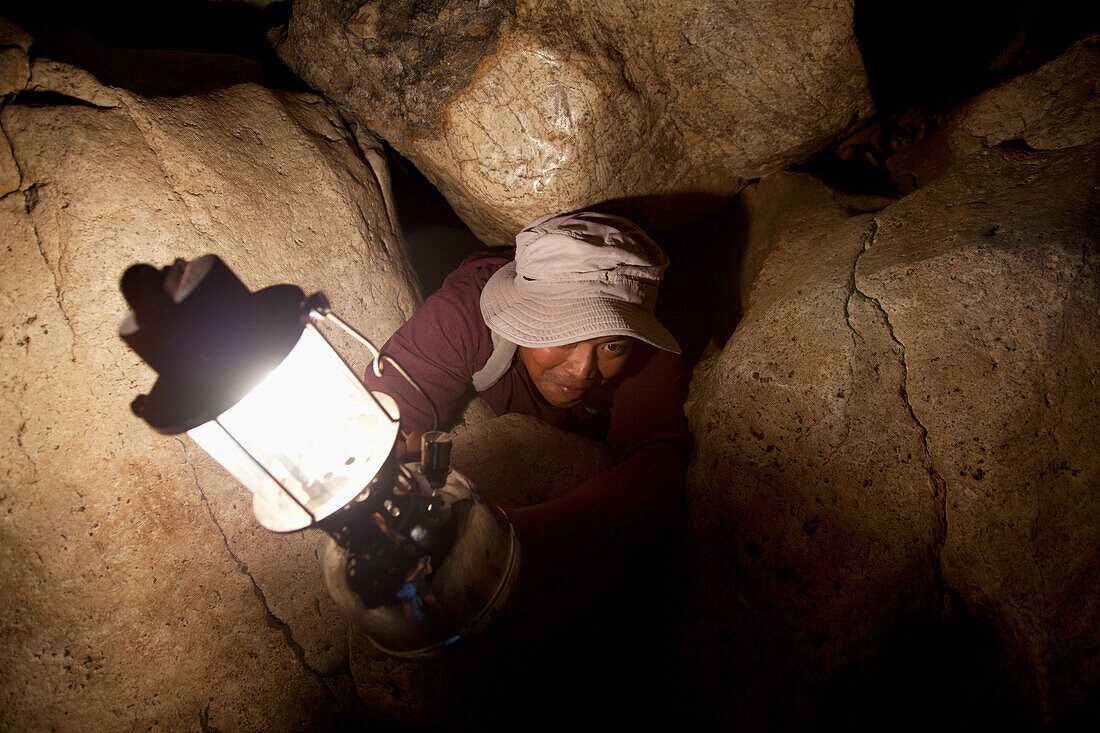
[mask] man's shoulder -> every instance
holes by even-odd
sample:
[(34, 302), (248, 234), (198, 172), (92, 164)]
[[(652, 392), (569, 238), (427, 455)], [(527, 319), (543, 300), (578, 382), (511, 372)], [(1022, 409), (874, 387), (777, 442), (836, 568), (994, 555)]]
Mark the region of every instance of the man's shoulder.
[(452, 322), (456, 318), (473, 322), (481, 322), (480, 301), (481, 292), (492, 275), (509, 261), (509, 257), (493, 253), (469, 257), (460, 265), (449, 273), (437, 290), (428, 297), (413, 317), (406, 325), (427, 320)]
[(513, 259), (514, 250), (488, 251), (478, 253), (469, 257), (446, 277), (440, 290), (473, 291), (480, 293), (486, 283), (495, 272)]
[(433, 360), (446, 364), (457, 374), (471, 374), (483, 366), (493, 350), (490, 332), (484, 321), (480, 307), (481, 291), (492, 275), (512, 259), (510, 253), (487, 252), (468, 259), (450, 273), (437, 291), (430, 296), (407, 323), (399, 329), (390, 342), (404, 344), (408, 351), (430, 352)]

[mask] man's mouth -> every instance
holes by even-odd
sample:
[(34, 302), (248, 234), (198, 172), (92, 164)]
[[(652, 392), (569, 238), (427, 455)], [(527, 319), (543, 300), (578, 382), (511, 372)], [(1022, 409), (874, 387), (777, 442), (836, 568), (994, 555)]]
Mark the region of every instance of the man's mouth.
[(569, 399), (579, 399), (592, 385), (591, 383), (573, 384), (565, 384), (557, 382), (552, 382), (556, 389)]

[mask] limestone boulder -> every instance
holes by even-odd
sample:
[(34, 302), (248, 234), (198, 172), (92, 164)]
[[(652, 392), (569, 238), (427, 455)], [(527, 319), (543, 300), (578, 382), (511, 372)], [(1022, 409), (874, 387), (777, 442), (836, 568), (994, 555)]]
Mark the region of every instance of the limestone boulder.
[[(957, 659), (913, 639), (944, 638), (944, 628), (965, 618), (972, 637), (991, 638), (993, 651), (975, 678), (1008, 668), (1012, 714), (1050, 723), (1087, 709), (1095, 691), (1100, 603), (1094, 580), (1100, 570), (1100, 400), (1096, 391), (1100, 335), (1094, 219), (1097, 183), (1095, 144), (1060, 151), (986, 150), (964, 159), (930, 185), (874, 213), (855, 213), (846, 200), (810, 178), (787, 174), (765, 178), (743, 195), (751, 230), (742, 275), (745, 316), (723, 349), (699, 365), (686, 410), (697, 442), (689, 473), (691, 583), (688, 589), (686, 680), (716, 719), (780, 727), (829, 705), (850, 721), (901, 704), (924, 705), (926, 694), (959, 695)], [(903, 666), (904, 675), (868, 680), (845, 696), (824, 685), (873, 666), (905, 643), (924, 667)]]
[(684, 198), (737, 193), (745, 181), (782, 168), (820, 148), (869, 115), (872, 107), (853, 27), (853, 3), (847, 0), (810, 4), (704, 2), (685, 7), (671, 0), (625, 3), (539, 3), (526, 0), (491, 0), (474, 4), (455, 0), (430, 4), (307, 0), (295, 3), (289, 24), (272, 35), (280, 56), (301, 77), (408, 157), (443, 193), (476, 234), (489, 244), (511, 244), (514, 233), (538, 216), (618, 199), (646, 197), (646, 206), (636, 214), (642, 225), (667, 225), (690, 212)]
[(0, 96), (5, 96), (20, 91), (25, 88), (29, 75), (29, 61), (27, 55), (32, 39), (29, 35), (18, 26), (4, 18), (0, 18)]
[(1094, 702), (1099, 684), (1100, 594), (1094, 581), (1100, 571), (1100, 455), (1100, 294), (1095, 225), (1098, 144), (1094, 143), (1060, 151), (1030, 153), (1008, 149), (979, 152), (929, 186), (883, 212), (877, 219), (876, 235), (858, 264), (854, 278), (867, 297), (881, 304), (900, 343), (905, 345), (909, 402), (945, 483), (943, 544), (939, 554), (944, 583), (997, 638), (1002, 656), (1035, 714), (1050, 722)]
[[(0, 17), (0, 98), (22, 91), (26, 87), (30, 73), (30, 66), (27, 54), (33, 39), (21, 28), (4, 18)], [(0, 197), (17, 189), (19, 183), (19, 173), (8, 145), (0, 145)]]
[(0, 574), (5, 600), (0, 609), (0, 727), (15, 729), (198, 728), (228, 730), (316, 729), (345, 715), (354, 694), (346, 669), (346, 623), (322, 586), (317, 533), (278, 535), (262, 530), (252, 516), (249, 495), (187, 438), (158, 435), (130, 412), (130, 400), (151, 388), (155, 375), (116, 335), (127, 308), (117, 285), (125, 268), (140, 261), (160, 266), (210, 253), (219, 254), (253, 290), (285, 281), (328, 294), (334, 308), (373, 339), (383, 340), (413, 312), (419, 298), (390, 209), (385, 175), (367, 137), (353, 137), (332, 106), (313, 94), (271, 91), (246, 83), (191, 96), (144, 98), (120, 88), (105, 88), (81, 70), (39, 58), (29, 65), (29, 85), (46, 94), (8, 97), (0, 113), (5, 153), (13, 156), (19, 179), (0, 199), (3, 234), (0, 359), (3, 483), (0, 489)]
[[(780, 689), (796, 697), (797, 679), (824, 679), (876, 643), (889, 625), (937, 612), (938, 595), (934, 550), (943, 525), (937, 497), (939, 477), (906, 400), (904, 356), (881, 310), (853, 289), (853, 270), (873, 226), (872, 214), (851, 217), (827, 188), (809, 177), (785, 174), (766, 178), (743, 194), (751, 229), (743, 265), (745, 314), (724, 348), (696, 368), (686, 411), (697, 443), (689, 471), (691, 566), (701, 587), (687, 595), (700, 603), (683, 628), (697, 630), (685, 646), (709, 703), (701, 709), (718, 720), (747, 718), (753, 725), (780, 726), (767, 716), (782, 707), (759, 697)], [(732, 676), (708, 674), (711, 669), (732, 670)]]

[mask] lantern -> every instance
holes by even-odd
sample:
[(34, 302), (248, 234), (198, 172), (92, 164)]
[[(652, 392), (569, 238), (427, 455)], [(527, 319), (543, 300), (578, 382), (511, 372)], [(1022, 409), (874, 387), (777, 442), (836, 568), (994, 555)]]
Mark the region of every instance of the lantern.
[(323, 571), (327, 587), (340, 608), (380, 649), (394, 655), (411, 657), (437, 654), (481, 627), (505, 602), (519, 570), (519, 545), (512, 527), (500, 510), (486, 502), (467, 479), (449, 468), (450, 435), (436, 430), (425, 435), (420, 463), (399, 464), (395, 449), (400, 432), (400, 411), (391, 396), (367, 389), (331, 344), (322, 327), (343, 329), (372, 351), (375, 373), (392, 368), (420, 389), (404, 370), (333, 313), (323, 295), (306, 296), (297, 286), (279, 285), (251, 293), (218, 256), (209, 255), (160, 269), (140, 264), (127, 269), (120, 284), (131, 309), (124, 319), (119, 334), (160, 375), (150, 392), (134, 400), (133, 411), (155, 429), (168, 435), (185, 432), (251, 492), (256, 519), (268, 530), (287, 533), (316, 527), (328, 535), (323, 554)]

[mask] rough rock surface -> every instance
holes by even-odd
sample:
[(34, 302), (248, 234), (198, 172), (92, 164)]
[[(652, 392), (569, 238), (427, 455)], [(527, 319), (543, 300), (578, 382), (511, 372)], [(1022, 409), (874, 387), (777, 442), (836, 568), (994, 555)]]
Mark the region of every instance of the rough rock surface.
[[(19, 92), (26, 87), (30, 74), (30, 66), (27, 53), (33, 39), (18, 26), (0, 16), (0, 99)], [(19, 184), (19, 173), (9, 146), (0, 144), (0, 196), (15, 190)]]
[(314, 729), (342, 715), (354, 695), (345, 665), (347, 625), (323, 587), (316, 553), (318, 534), (277, 535), (261, 530), (252, 516), (248, 494), (187, 439), (159, 436), (131, 413), (128, 403), (151, 386), (154, 375), (116, 335), (126, 308), (117, 284), (124, 269), (137, 261), (161, 265), (210, 252), (219, 253), (252, 289), (286, 281), (327, 293), (336, 309), (374, 339), (383, 339), (412, 313), (418, 298), (401, 241), (387, 210), (384, 177), (363, 159), (368, 158), (331, 107), (317, 96), (238, 85), (198, 96), (152, 99), (101, 85), (81, 70), (39, 59), (33, 63), (24, 96), (7, 99), (0, 116), (4, 154), (16, 161), (17, 182), (0, 199), (3, 234), (0, 368), (3, 480), (0, 490), (0, 575), (5, 599), (0, 612), (0, 727), (7, 729), (202, 728), (224, 730)]
[[(895, 647), (900, 636), (963, 614), (996, 641), (995, 668), (1013, 669), (1021, 710), (1030, 719), (1051, 721), (1087, 707), (1096, 689), (1100, 604), (1095, 581), (1100, 568), (1100, 409), (1097, 391), (1100, 333), (1096, 252), (1097, 150), (1094, 144), (1052, 153), (993, 148), (965, 159), (931, 184), (877, 213), (850, 216), (824, 185), (793, 174), (766, 178), (744, 197), (751, 226), (744, 287), (745, 317), (722, 351), (697, 368), (687, 409), (697, 443), (689, 474), (693, 581), (689, 593), (687, 677), (718, 719), (781, 727), (815, 704), (815, 683), (838, 676)], [(880, 691), (863, 688), (855, 696), (828, 701), (850, 715), (869, 713)], [(883, 686), (898, 702), (924, 705), (921, 688)], [(931, 665), (932, 679), (952, 679), (953, 669)]]
[[(414, 661), (395, 660), (377, 651), (365, 636), (353, 628), (349, 638), (350, 664), (359, 694), (369, 711), (380, 720), (405, 723), (430, 724), (444, 730), (475, 729), (516, 701), (508, 698), (514, 691), (504, 686), (517, 684), (511, 676), (526, 676), (532, 685), (540, 673), (529, 666), (535, 657), (523, 660), (524, 650), (551, 625), (545, 617), (495, 619), (473, 644), (460, 645), (455, 652), (443, 658)], [(511, 414), (473, 424), (454, 437), (452, 464), (470, 478), (484, 495), (501, 506), (520, 507), (550, 500), (612, 465), (613, 460), (605, 447), (588, 439), (553, 428), (530, 416)], [(568, 701), (560, 701), (559, 707), (569, 707)]]
[[(649, 197), (640, 224), (665, 224), (686, 212), (685, 196), (733, 194), (749, 179), (780, 169), (818, 149), (870, 113), (871, 103), (852, 24), (854, 3), (844, 0), (811, 4), (695, 2), (687, 13), (679, 2), (542, 3), (529, 0), (448, 1), (431, 3), (330, 0), (296, 1), (293, 16), (277, 40), (279, 53), (296, 73), (407, 156), (440, 189), (477, 235), (490, 244), (510, 244), (515, 233), (535, 217), (629, 197)], [(657, 197), (669, 197), (671, 205), (659, 205)]]
[(897, 342), (905, 345), (909, 402), (947, 486), (944, 506), (946, 531), (940, 559), (945, 585), (959, 595), (969, 611), (993, 630), (1020, 679), (1016, 681), (1043, 717), (1056, 716), (1094, 698), (1099, 684), (1100, 596), (1095, 579), (1100, 571), (1100, 431), (1100, 288), (1096, 224), (1099, 145), (1095, 144), (1040, 154), (997, 149), (976, 154), (926, 188), (876, 216), (876, 233), (854, 271), (858, 288), (887, 313)]
[(977, 96), (954, 113), (930, 136), (892, 156), (888, 162), (891, 174), (901, 190), (910, 191), (933, 180), (960, 159), (981, 149), (1007, 143), (1038, 150), (1052, 150), (1073, 147), (1093, 142), (1100, 124), (1100, 96), (1097, 89), (1097, 80), (1100, 76), (1100, 34), (1093, 34), (1080, 40), (1059, 57), (1033, 72), (1016, 78)]
[(688, 476), (693, 523), (688, 535), (703, 559), (695, 567), (701, 578), (722, 578), (722, 583), (709, 582), (700, 596), (699, 643), (707, 659), (697, 669), (727, 669), (735, 659), (739, 671), (728, 690), (713, 691), (713, 680), (700, 681), (720, 704), (713, 714), (730, 715), (762, 690), (787, 689), (788, 679), (824, 677), (849, 656), (872, 644), (882, 630), (902, 617), (934, 612), (938, 604), (934, 549), (941, 533), (938, 477), (905, 398), (903, 354), (879, 308), (853, 291), (852, 272), (872, 226), (870, 214), (851, 218), (825, 186), (807, 177), (786, 174), (767, 178), (744, 195), (751, 230), (745, 261), (759, 261), (754, 275), (746, 272), (745, 315), (722, 352), (697, 367), (687, 408), (696, 447)]
[(613, 466), (613, 460), (605, 445), (556, 429), (541, 421), (526, 415), (510, 414), (469, 426), (455, 442), (451, 458), (454, 467), (468, 477), (488, 499), (501, 506), (512, 507), (530, 506), (562, 496), (583, 479)]

